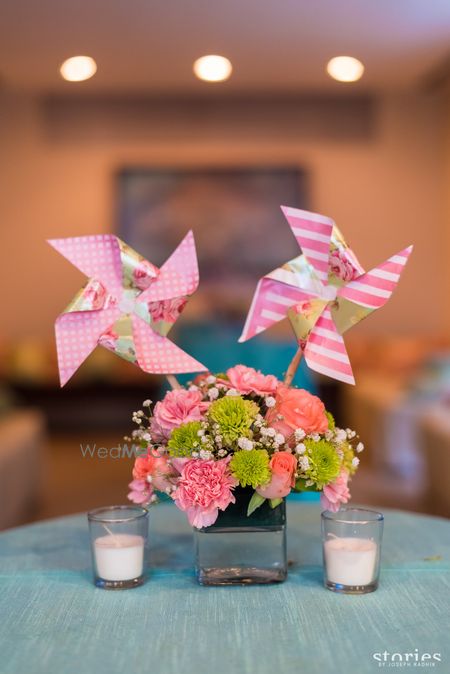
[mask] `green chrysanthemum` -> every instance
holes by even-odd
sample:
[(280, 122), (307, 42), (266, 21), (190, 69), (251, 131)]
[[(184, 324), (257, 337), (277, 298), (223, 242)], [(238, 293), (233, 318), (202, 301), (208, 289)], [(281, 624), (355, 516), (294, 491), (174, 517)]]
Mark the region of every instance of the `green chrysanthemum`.
[(210, 421), (218, 426), (218, 433), (223, 437), (223, 444), (231, 445), (241, 437), (251, 437), (251, 432), (250, 428), (259, 410), (257, 404), (249, 400), (245, 400), (239, 396), (226, 396), (213, 402), (209, 408), (208, 415)]
[(306, 471), (308, 478), (314, 481), (319, 489), (331, 482), (338, 476), (341, 466), (341, 462), (335, 448), (330, 442), (323, 440), (315, 441), (307, 438), (304, 442), (306, 449), (305, 455), (308, 459), (309, 467)]
[(326, 416), (328, 420), (328, 426), (329, 430), (334, 430), (335, 428), (335, 421), (334, 417), (330, 412), (326, 411), (325, 412)]
[(197, 432), (201, 429), (201, 423), (198, 421), (191, 421), (173, 429), (168, 444), (170, 455), (176, 457), (191, 456), (192, 452), (198, 450), (200, 445), (200, 439)]
[(269, 466), (269, 456), (267, 450), (256, 450), (245, 450), (237, 451), (233, 456), (229, 464), (231, 472), (243, 487), (248, 486), (255, 488), (268, 482), (271, 477), (271, 472)]

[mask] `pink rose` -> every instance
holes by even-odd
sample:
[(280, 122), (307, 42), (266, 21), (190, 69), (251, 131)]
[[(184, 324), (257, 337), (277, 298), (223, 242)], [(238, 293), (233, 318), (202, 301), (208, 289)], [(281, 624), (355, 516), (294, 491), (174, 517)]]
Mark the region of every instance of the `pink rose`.
[(348, 483), (349, 473), (344, 469), (342, 469), (340, 475), (331, 484), (324, 486), (321, 496), (321, 504), (324, 510), (335, 512), (339, 510), (341, 504), (347, 503), (350, 498), (350, 492), (348, 488)]
[(280, 451), (273, 454), (270, 461), (270, 467), (274, 475), (285, 475), (289, 476), (291, 486), (295, 487), (295, 474), (297, 467), (297, 459), (292, 453), (285, 451)]
[(102, 333), (99, 339), (99, 344), (112, 351), (114, 351), (116, 347), (116, 343), (119, 338), (119, 334), (112, 330), (112, 328)]
[(269, 464), (272, 472), (272, 476), (270, 482), (266, 485), (256, 488), (257, 493), (266, 498), (270, 499), (283, 498), (288, 495), (291, 490), (295, 485), (295, 472), (297, 468), (297, 458), (292, 454), (285, 451), (281, 451), (273, 454)]
[(171, 478), (176, 476), (171, 466), (168, 462), (167, 457), (163, 456), (155, 456), (151, 454), (147, 454), (147, 456), (140, 456), (136, 458), (133, 470), (133, 478), (137, 480), (146, 479), (149, 475), (152, 479), (151, 483), (156, 490), (163, 491), (172, 486)]
[(262, 396), (275, 394), (279, 382), (275, 376), (271, 375), (266, 375), (252, 368), (241, 365), (237, 365), (227, 370), (228, 381), (221, 381), (221, 382), (243, 394), (255, 393)]
[(201, 421), (210, 403), (203, 402), (202, 395), (199, 391), (190, 391), (183, 389), (177, 389), (168, 392), (162, 401), (158, 402), (155, 406), (153, 416), (151, 423), (151, 431), (155, 439), (160, 440), (168, 438), (172, 430), (184, 423), (191, 421)]
[(346, 282), (350, 281), (357, 277), (358, 273), (348, 258), (338, 250), (334, 250), (329, 257), (329, 272), (338, 278)]
[(232, 476), (228, 468), (229, 458), (216, 461), (210, 460), (191, 459), (184, 464), (177, 487), (172, 496), (178, 508), (186, 512), (190, 524), (196, 528), (202, 528), (212, 525), (217, 519), (219, 510), (225, 510), (230, 503), (234, 503), (235, 499), (232, 490), (239, 482)]
[[(267, 422), (274, 428), (288, 438), (292, 435), (293, 431), (299, 428), (303, 429), (306, 434), (315, 433), (324, 433), (328, 428), (328, 421), (325, 411), (324, 405), (318, 397), (311, 394), (307, 390), (293, 388), (280, 384), (277, 389), (275, 406), (269, 409), (266, 415)], [(277, 419), (277, 415), (282, 415), (283, 419)]]
[(135, 269), (133, 269), (133, 282), (136, 287), (141, 290), (146, 290), (157, 276), (159, 271), (156, 267), (146, 260), (143, 259)]
[(103, 308), (106, 300), (107, 292), (105, 288), (98, 280), (92, 279), (88, 283), (83, 290), (82, 293), (83, 298), (92, 310), (97, 310)]
[(298, 315), (300, 315), (304, 318), (308, 320), (315, 318), (317, 313), (317, 307), (313, 305), (311, 301), (307, 300), (299, 303), (290, 308), (290, 311)]
[(128, 494), (128, 499), (134, 503), (139, 504), (149, 502), (153, 493), (153, 487), (144, 479), (134, 479), (129, 485), (130, 491)]
[(206, 380), (211, 376), (211, 372), (207, 371), (199, 374), (193, 379), (193, 384), (200, 387), (204, 384), (206, 384)]
[(179, 297), (173, 299), (157, 301), (148, 303), (148, 308), (152, 318), (155, 322), (162, 321), (174, 323), (185, 306), (187, 302), (187, 298), (183, 297)]

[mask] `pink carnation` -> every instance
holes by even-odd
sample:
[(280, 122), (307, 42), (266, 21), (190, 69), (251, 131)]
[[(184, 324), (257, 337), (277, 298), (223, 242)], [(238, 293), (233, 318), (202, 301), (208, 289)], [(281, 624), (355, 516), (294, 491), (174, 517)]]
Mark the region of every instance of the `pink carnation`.
[(129, 500), (137, 504), (142, 504), (150, 501), (151, 497), (153, 494), (153, 487), (144, 479), (134, 479), (129, 485), (130, 491), (127, 496)]
[(228, 381), (221, 382), (226, 384), (230, 387), (245, 395), (246, 394), (255, 393), (262, 396), (274, 394), (279, 383), (276, 377), (272, 375), (265, 375), (253, 368), (242, 365), (238, 365), (227, 370)]
[(209, 460), (191, 459), (184, 464), (176, 489), (172, 495), (178, 508), (186, 512), (190, 524), (198, 529), (212, 525), (217, 519), (219, 510), (225, 510), (230, 503), (235, 503), (235, 498), (231, 489), (239, 484), (229, 471), (228, 466), (229, 458), (217, 461)]
[(174, 428), (179, 426), (184, 423), (191, 421), (203, 421), (204, 415), (210, 403), (202, 401), (202, 394), (198, 391), (191, 391), (183, 389), (176, 389), (167, 393), (163, 400), (159, 402), (155, 405), (154, 412), (151, 424), (151, 430), (154, 437), (157, 440), (167, 439)]
[(140, 456), (136, 458), (133, 470), (133, 477), (136, 480), (147, 479), (150, 475), (152, 484), (158, 491), (164, 491), (172, 486), (171, 478), (175, 478), (175, 473), (168, 461), (166, 456), (155, 456), (150, 453), (145, 456)]
[(348, 472), (344, 469), (342, 469), (340, 474), (333, 483), (325, 486), (321, 495), (321, 504), (324, 510), (335, 512), (339, 510), (341, 504), (347, 503), (350, 498), (350, 492), (347, 485), (349, 476)]

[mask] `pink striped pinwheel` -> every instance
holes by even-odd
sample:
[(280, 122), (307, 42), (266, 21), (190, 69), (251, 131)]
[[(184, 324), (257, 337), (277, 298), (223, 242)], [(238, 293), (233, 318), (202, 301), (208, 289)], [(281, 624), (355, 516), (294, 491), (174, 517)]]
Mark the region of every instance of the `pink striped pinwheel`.
[(103, 346), (125, 359), (136, 364), (146, 372), (162, 374), (204, 371), (205, 367), (166, 338), (167, 334), (187, 302), (187, 297), (196, 290), (199, 280), (196, 252), (193, 235), (190, 231), (174, 252), (160, 269), (146, 260), (117, 237), (111, 234), (54, 239), (48, 242), (90, 279), (56, 321), (55, 327), (61, 387), (65, 384), (97, 345)]
[(412, 245), (401, 251), (367, 273), (363, 269), (352, 250), (348, 247), (333, 220), (322, 215), (287, 207), (282, 207), (283, 212), (302, 251), (301, 255), (263, 277), (258, 283), (240, 341), (245, 341), (287, 316), (291, 321), (301, 350), (309, 367), (316, 371), (347, 383), (355, 383), (349, 359), (342, 336), (344, 332), (387, 302), (398, 282), (402, 271), (412, 250)]

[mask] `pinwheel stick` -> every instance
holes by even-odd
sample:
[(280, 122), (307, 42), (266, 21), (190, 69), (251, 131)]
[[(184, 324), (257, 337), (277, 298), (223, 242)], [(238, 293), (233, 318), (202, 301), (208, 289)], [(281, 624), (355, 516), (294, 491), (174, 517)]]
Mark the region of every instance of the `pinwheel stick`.
[(297, 350), (293, 358), (290, 363), (285, 376), (284, 383), (286, 386), (290, 386), (294, 378), (302, 358), (303, 354), (303, 350), (304, 350), (302, 345), (300, 345)]
[(172, 389), (181, 389), (182, 387), (174, 375), (170, 374), (169, 374), (165, 376), (170, 385)]

